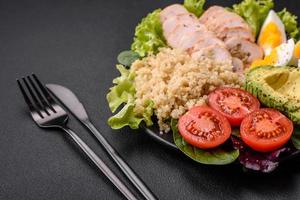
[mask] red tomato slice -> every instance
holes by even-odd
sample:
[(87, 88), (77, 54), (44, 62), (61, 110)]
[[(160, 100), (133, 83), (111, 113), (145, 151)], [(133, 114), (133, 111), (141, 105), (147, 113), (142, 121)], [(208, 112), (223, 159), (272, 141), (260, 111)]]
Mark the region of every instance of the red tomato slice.
[(248, 146), (257, 151), (263, 152), (267, 152), (275, 150), (283, 146), (290, 138), (292, 134), (293, 130), (293, 124), (291, 120), (290, 120), (278, 111), (274, 109), (264, 108), (265, 109), (260, 109), (253, 112), (248, 115), (244, 119), (241, 124), (240, 130), (241, 138)]
[(215, 90), (209, 94), (208, 101), (209, 106), (216, 110), (226, 117), (232, 126), (239, 126), (246, 115), (254, 111), (255, 110), (259, 109), (260, 105), (259, 101), (251, 94), (241, 89), (233, 88), (229, 88), (223, 87), (225, 88), (220, 88)]
[(231, 127), (227, 119), (218, 112), (214, 110), (207, 106), (196, 106), (189, 110), (187, 113), (180, 117), (178, 124), (178, 128), (180, 133), (186, 142), (192, 145), (202, 149), (214, 148), (225, 142), (230, 136), (231, 132)]

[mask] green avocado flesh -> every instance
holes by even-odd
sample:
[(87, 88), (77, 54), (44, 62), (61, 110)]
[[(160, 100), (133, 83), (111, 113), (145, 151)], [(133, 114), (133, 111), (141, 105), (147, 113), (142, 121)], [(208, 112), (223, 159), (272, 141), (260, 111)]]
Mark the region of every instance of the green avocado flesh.
[(300, 124), (300, 69), (291, 67), (279, 67), (265, 66), (252, 69), (246, 75), (246, 80), (245, 89), (251, 93), (259, 99), (262, 103), (268, 107), (275, 108), (285, 113), (294, 123)]

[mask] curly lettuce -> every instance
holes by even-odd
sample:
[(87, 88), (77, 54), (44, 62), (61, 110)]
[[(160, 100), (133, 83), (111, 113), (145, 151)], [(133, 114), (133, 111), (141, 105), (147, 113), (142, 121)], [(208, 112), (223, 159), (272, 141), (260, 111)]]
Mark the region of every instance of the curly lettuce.
[(194, 14), (198, 17), (204, 12), (204, 8), (203, 7), (205, 3), (205, 0), (184, 0), (184, 7), (190, 12)]
[(121, 76), (114, 79), (112, 83), (117, 84), (114, 87), (110, 88), (110, 92), (106, 95), (109, 106), (112, 112), (115, 112), (119, 107), (121, 105), (124, 103), (128, 103), (134, 99), (135, 89), (133, 83), (134, 78), (134, 74), (132, 73), (123, 66), (121, 65), (116, 65), (117, 68), (121, 74)]
[(273, 0), (245, 0), (241, 2), (241, 3), (233, 5), (233, 11), (245, 19), (252, 29), (255, 36), (258, 34), (262, 25), (270, 10), (274, 7), (274, 3)]
[(134, 81), (134, 73), (127, 69), (122, 65), (118, 65), (116, 66), (119, 71), (121, 75), (113, 80), (114, 86), (110, 90), (106, 97), (111, 111), (114, 113), (121, 105), (125, 105), (120, 111), (113, 116), (108, 119), (108, 124), (114, 129), (119, 129), (125, 126), (128, 126), (133, 129), (137, 129), (142, 121), (144, 121), (148, 127), (153, 124), (151, 118), (153, 114), (153, 107), (154, 103), (150, 100), (146, 102), (145, 108), (143, 113), (136, 113), (134, 110), (135, 105), (134, 100), (134, 96), (136, 91), (133, 83)]
[(295, 39), (298, 40), (299, 38), (299, 34), (300, 34), (298, 25), (297, 20), (297, 16), (292, 14), (284, 8), (283, 10), (277, 13), (280, 18), (282, 21), (285, 27), (286, 32), (288, 33), (290, 37)]
[(166, 46), (166, 42), (164, 37), (163, 34), (162, 26), (159, 15), (161, 11), (161, 9), (157, 9), (150, 13), (144, 18), (142, 20), (138, 25), (135, 30), (135, 33), (133, 42), (131, 46), (131, 49), (135, 52), (136, 52), (142, 57), (146, 56), (149, 52), (157, 53), (158, 49), (158, 48)]

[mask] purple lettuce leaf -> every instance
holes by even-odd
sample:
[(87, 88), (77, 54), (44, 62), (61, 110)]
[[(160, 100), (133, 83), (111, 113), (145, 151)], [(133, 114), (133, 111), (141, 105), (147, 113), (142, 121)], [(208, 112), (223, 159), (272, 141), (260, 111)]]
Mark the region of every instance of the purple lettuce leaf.
[(239, 149), (240, 151), (240, 155), (238, 159), (241, 164), (247, 169), (264, 172), (264, 173), (268, 173), (271, 172), (277, 168), (281, 160), (293, 154), (297, 151), (291, 144), (288, 144), (281, 148), (277, 150), (270, 152), (268, 152), (264, 153), (255, 151), (246, 146), (243, 141), (234, 136), (232, 138), (233, 145), (235, 149)]

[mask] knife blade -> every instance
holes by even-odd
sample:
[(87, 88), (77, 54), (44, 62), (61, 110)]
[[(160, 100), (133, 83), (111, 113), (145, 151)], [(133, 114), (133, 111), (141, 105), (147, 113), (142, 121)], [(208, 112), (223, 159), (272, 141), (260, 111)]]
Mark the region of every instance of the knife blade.
[(83, 105), (72, 91), (65, 87), (60, 85), (54, 84), (46, 84), (46, 86), (50, 91), (71, 113), (91, 131), (98, 140), (103, 147), (122, 171), (132, 183), (141, 193), (147, 200), (157, 200), (157, 198), (152, 192), (138, 176), (109, 143), (90, 121), (86, 111)]
[(86, 111), (83, 105), (72, 91), (65, 87), (60, 85), (54, 84), (46, 84), (46, 86), (52, 93), (55, 96), (60, 100), (62, 104), (67, 107), (72, 114), (77, 118), (84, 121), (88, 120), (88, 116)]

